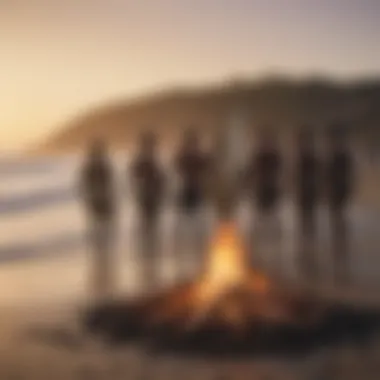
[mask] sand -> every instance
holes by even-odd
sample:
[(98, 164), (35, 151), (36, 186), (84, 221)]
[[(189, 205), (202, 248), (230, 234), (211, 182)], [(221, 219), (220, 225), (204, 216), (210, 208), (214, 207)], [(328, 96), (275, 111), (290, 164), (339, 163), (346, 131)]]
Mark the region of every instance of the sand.
[(0, 331), (1, 336), (0, 349), (0, 379), (60, 379), (64, 380), (75, 379), (126, 379), (160, 379), (164, 380), (187, 379), (311, 379), (367, 379), (378, 379), (380, 374), (380, 339), (376, 339), (374, 343), (367, 347), (356, 347), (348, 345), (332, 348), (322, 349), (304, 357), (284, 358), (271, 357), (216, 361), (197, 359), (175, 358), (168, 356), (148, 356), (142, 346), (112, 347), (85, 334), (77, 323), (78, 311), (75, 306), (46, 304), (33, 308), (28, 307), (3, 310)]
[[(62, 244), (44, 244), (72, 233), (83, 234), (85, 225), (77, 200), (68, 201), (30, 208), (27, 212), (20, 211), (0, 215), (0, 309), (0, 380), (45, 379), (67, 380), (72, 379), (110, 379), (114, 380), (151, 379), (173, 380), (180, 379), (305, 379), (309, 380), (348, 379), (372, 380), (380, 378), (380, 339), (374, 338), (374, 343), (365, 348), (346, 345), (339, 347), (322, 349), (307, 356), (294, 358), (254, 358), (233, 362), (229, 360), (217, 361), (206, 361), (191, 359), (175, 359), (171, 357), (149, 357), (142, 347), (132, 346), (114, 348), (83, 333), (79, 322), (80, 308), (89, 301), (88, 254), (84, 242), (74, 246)], [(326, 219), (325, 210), (321, 207), (319, 218), (321, 237), (318, 243), (318, 259), (323, 276), (318, 285), (319, 289), (331, 297), (380, 306), (379, 286), (380, 281), (378, 248), (380, 244), (380, 213), (369, 203), (353, 207), (351, 211), (352, 228), (351, 265), (354, 281), (351, 288), (338, 291), (332, 286), (329, 270)], [(282, 213), (286, 234), (282, 255), (278, 255), (278, 243), (275, 239), (271, 247), (256, 240), (254, 256), (257, 263), (277, 275), (279, 271), (300, 287), (300, 281), (295, 277), (294, 256), (294, 220), (291, 202), (285, 200)], [(2, 196), (24, 196), (47, 189), (47, 184), (62, 188), (73, 181), (76, 168), (66, 166), (53, 172), (23, 175), (7, 179), (2, 189)], [(130, 244), (133, 229), (134, 217), (129, 205), (125, 203), (120, 228), (122, 232), (117, 250), (119, 291), (124, 292), (128, 289), (137, 287), (133, 273), (138, 269), (133, 255), (134, 249)], [(170, 240), (175, 222), (173, 211), (169, 205), (164, 218), (164, 241)], [(168, 256), (163, 261), (162, 268), (165, 273), (171, 273), (173, 268), (168, 244), (164, 242), (162, 250)], [(247, 224), (246, 216), (242, 215), (242, 226)], [(369, 186), (372, 196), (377, 197), (373, 187)], [(20, 253), (16, 261), (14, 251)]]

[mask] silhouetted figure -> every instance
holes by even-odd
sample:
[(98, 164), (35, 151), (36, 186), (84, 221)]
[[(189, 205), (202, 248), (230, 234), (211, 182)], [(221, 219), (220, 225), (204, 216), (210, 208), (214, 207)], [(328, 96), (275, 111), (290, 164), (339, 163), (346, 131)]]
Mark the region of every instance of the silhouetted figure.
[[(204, 220), (205, 186), (206, 175), (208, 171), (209, 163), (208, 155), (202, 150), (200, 138), (196, 132), (192, 130), (188, 130), (185, 135), (181, 146), (175, 158), (175, 168), (180, 182), (177, 203), (178, 201), (179, 217), (176, 233), (176, 250), (179, 258), (181, 271), (182, 273), (187, 271), (187, 264), (194, 259), (200, 261), (200, 255), (204, 249), (205, 237), (206, 237)], [(197, 244), (192, 247), (185, 243), (185, 236), (187, 232), (188, 242)], [(188, 255), (184, 252), (195, 251)]]
[(112, 166), (108, 158), (105, 146), (102, 141), (97, 141), (91, 146), (88, 158), (82, 170), (81, 177), (81, 189), (89, 221), (90, 229), (90, 240), (94, 251), (93, 270), (93, 286), (96, 296), (101, 298), (109, 295), (112, 290), (113, 283), (112, 262), (112, 246), (114, 238), (115, 218), (114, 182)]
[(298, 137), (298, 142), (295, 169), (295, 191), (296, 205), (298, 213), (299, 229), (298, 227), (300, 250), (300, 265), (305, 275), (314, 275), (316, 268), (315, 248), (316, 228), (316, 211), (319, 193), (318, 189), (319, 185), (320, 168), (319, 159), (316, 151), (314, 138), (307, 129), (301, 131)]
[(264, 130), (259, 137), (258, 147), (253, 151), (247, 167), (246, 174), (245, 174), (252, 204), (256, 206), (257, 216), (255, 221), (256, 229), (256, 236), (264, 237), (267, 242), (271, 241), (279, 232), (278, 208), (281, 195), (281, 185), (282, 159), (280, 151), (273, 135), (269, 130)]
[(152, 282), (156, 282), (157, 272), (158, 256), (157, 248), (158, 238), (157, 234), (158, 226), (158, 222), (164, 194), (164, 175), (157, 156), (157, 146), (156, 137), (151, 133), (144, 133), (141, 137), (139, 150), (131, 168), (132, 181), (135, 193), (140, 222), (139, 241), (141, 258), (143, 261), (144, 279)]
[(346, 141), (346, 133), (341, 126), (334, 126), (329, 137), (329, 150), (326, 165), (326, 183), (327, 197), (330, 215), (330, 220), (332, 232), (332, 246), (334, 261), (334, 266), (335, 278), (339, 281), (343, 281), (347, 280), (348, 272), (348, 259), (347, 228), (347, 218), (346, 213), (348, 204), (352, 195), (354, 170), (353, 163), (353, 158)]

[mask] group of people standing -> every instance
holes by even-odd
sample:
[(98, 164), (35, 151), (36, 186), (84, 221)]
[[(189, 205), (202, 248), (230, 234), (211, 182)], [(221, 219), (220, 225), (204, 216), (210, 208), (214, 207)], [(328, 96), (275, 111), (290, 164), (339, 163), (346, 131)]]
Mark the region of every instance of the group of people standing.
[[(303, 128), (297, 138), (294, 166), (294, 177), (288, 179), (294, 186), (294, 198), (298, 213), (301, 239), (299, 261), (304, 273), (311, 274), (315, 267), (314, 257), (311, 249), (316, 231), (316, 209), (322, 197), (327, 201), (330, 212), (336, 275), (342, 275), (344, 269), (347, 249), (346, 242), (346, 224), (345, 211), (352, 192), (353, 166), (352, 157), (344, 134), (332, 131), (328, 136), (324, 158), (318, 153), (313, 135)], [(91, 148), (81, 176), (81, 187), (89, 217), (97, 262), (102, 274), (97, 276), (100, 292), (112, 283), (109, 254), (109, 248), (112, 243), (117, 207), (115, 199), (115, 180), (112, 167), (104, 143), (97, 141)], [(143, 233), (141, 240), (141, 259), (147, 261), (146, 267), (154, 270), (152, 254), (155, 250), (158, 221), (168, 189), (169, 178), (161, 163), (157, 138), (152, 131), (141, 134), (137, 152), (130, 165), (128, 172), (128, 177), (132, 187)], [(238, 169), (242, 174), (238, 188), (242, 195), (246, 194), (259, 219), (271, 217), (275, 215), (284, 192), (283, 175), (285, 168), (283, 156), (275, 135), (268, 130), (264, 130), (259, 136), (252, 148), (244, 168)], [(176, 155), (172, 166), (179, 179), (179, 186), (175, 198), (179, 213), (189, 219), (195, 219), (209, 201), (209, 183), (219, 159), (202, 147), (202, 137), (194, 130), (188, 130), (185, 134)], [(154, 273), (146, 273), (147, 278), (154, 277)]]

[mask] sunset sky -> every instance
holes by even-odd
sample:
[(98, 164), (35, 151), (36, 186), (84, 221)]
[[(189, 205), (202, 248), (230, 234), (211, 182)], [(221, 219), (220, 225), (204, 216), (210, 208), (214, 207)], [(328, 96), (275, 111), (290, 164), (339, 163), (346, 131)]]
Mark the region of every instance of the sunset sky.
[(198, 84), (222, 80), (230, 76), (244, 76), (252, 78), (275, 72), (297, 75), (320, 74), (345, 78), (379, 75), (380, 71), (380, 0), (375, 0), (0, 0), (0, 150), (15, 147), (22, 147), (41, 138), (80, 112), (97, 104), (178, 84)]

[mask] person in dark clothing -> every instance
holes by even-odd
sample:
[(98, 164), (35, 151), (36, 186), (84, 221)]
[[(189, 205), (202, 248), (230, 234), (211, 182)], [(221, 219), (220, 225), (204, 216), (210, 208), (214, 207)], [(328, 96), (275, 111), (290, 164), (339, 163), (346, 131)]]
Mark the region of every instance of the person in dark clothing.
[(348, 146), (345, 133), (342, 126), (333, 126), (329, 138), (329, 150), (326, 165), (326, 188), (327, 198), (330, 215), (330, 220), (332, 232), (332, 246), (334, 262), (334, 268), (335, 276), (338, 281), (346, 281), (348, 273), (348, 255), (347, 232), (347, 219), (346, 215), (347, 207), (353, 191), (353, 185), (354, 169), (353, 158)]
[(319, 193), (318, 189), (319, 185), (320, 167), (319, 159), (317, 155), (314, 138), (306, 127), (299, 133), (298, 140), (297, 153), (295, 167), (295, 190), (296, 206), (298, 210), (299, 229), (300, 257), (299, 257), (302, 270), (307, 275), (315, 274), (316, 265), (314, 252), (316, 228), (316, 209)]
[(277, 208), (281, 190), (280, 187), (280, 179), (282, 160), (277, 146), (273, 138), (269, 132), (264, 132), (260, 138), (258, 151), (255, 150), (252, 154), (247, 166), (246, 175), (246, 180), (250, 190), (251, 198), (255, 201), (259, 214), (266, 214), (273, 213)]
[(202, 150), (200, 143), (200, 139), (196, 132), (192, 130), (188, 130), (186, 134), (182, 145), (176, 158), (175, 167), (181, 181), (181, 187), (179, 193), (179, 206), (184, 212), (189, 213), (195, 212), (202, 206), (204, 199), (204, 184), (208, 158)]
[(82, 170), (81, 177), (81, 192), (89, 220), (90, 226), (90, 240), (95, 254), (93, 273), (93, 286), (96, 296), (101, 298), (109, 295), (112, 290), (112, 278), (113, 274), (111, 269), (112, 265), (111, 253), (114, 236), (115, 222), (115, 215), (114, 182), (112, 166), (109, 161), (104, 143), (101, 141), (97, 141), (91, 146), (88, 159)]
[(257, 236), (264, 237), (271, 236), (271, 241), (274, 234), (273, 223), (278, 224), (277, 215), (281, 194), (282, 157), (273, 135), (266, 127), (259, 138), (258, 150), (254, 150), (249, 160), (245, 176), (246, 185), (250, 194), (252, 205), (256, 205), (257, 214), (256, 225), (258, 229)]
[[(174, 166), (180, 182), (179, 190), (177, 199), (179, 211), (179, 220), (176, 232), (176, 250), (182, 253), (192, 248), (188, 244), (181, 244), (185, 242), (185, 232), (190, 232), (189, 240), (193, 243), (199, 243), (197, 247), (192, 247), (200, 253), (204, 249), (205, 237), (205, 226), (203, 222), (203, 214), (205, 202), (205, 185), (206, 175), (209, 165), (209, 160), (208, 156), (202, 149), (199, 135), (194, 130), (189, 129), (185, 134), (182, 144), (175, 158)], [(181, 254), (180, 265), (185, 273), (189, 256)], [(190, 258), (195, 258), (199, 259), (199, 255), (192, 254)]]
[(131, 176), (133, 187), (137, 202), (137, 207), (140, 220), (139, 242), (141, 259), (144, 261), (143, 267), (144, 273), (144, 278), (150, 281), (155, 281), (157, 273), (156, 267), (157, 262), (156, 258), (157, 254), (157, 238), (158, 220), (161, 210), (164, 193), (164, 175), (157, 156), (157, 143), (155, 135), (149, 132), (142, 134), (137, 155), (131, 166)]
[(273, 213), (277, 208), (280, 197), (280, 177), (282, 160), (277, 146), (273, 138), (269, 134), (265, 134), (262, 138), (258, 153), (254, 157), (252, 161), (252, 173), (254, 181), (254, 185), (257, 207), (260, 214)]

